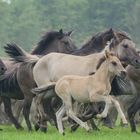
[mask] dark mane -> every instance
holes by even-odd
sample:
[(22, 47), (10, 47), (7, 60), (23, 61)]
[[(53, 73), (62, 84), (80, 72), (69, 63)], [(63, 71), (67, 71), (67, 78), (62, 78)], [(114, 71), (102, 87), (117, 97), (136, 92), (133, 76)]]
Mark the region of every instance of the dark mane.
[[(101, 57), (97, 64), (96, 69), (97, 71), (99, 69), (102, 64), (106, 59), (104, 55), (102, 58)], [(115, 54), (111, 52), (109, 53), (111, 56), (115, 56)]]
[(100, 59), (97, 64), (96, 69), (97, 71), (99, 69), (102, 63), (106, 60), (105, 56), (104, 56), (101, 58)]
[(96, 34), (95, 34), (90, 40), (79, 49), (77, 50), (73, 53), (71, 54), (76, 55), (86, 55), (90, 53), (88, 52), (92, 53), (99, 49), (99, 47), (98, 43), (102, 42), (101, 41), (101, 37), (103, 32), (101, 32)]
[(106, 42), (111, 40), (114, 36), (114, 30), (111, 28), (109, 29), (108, 30), (97, 33), (85, 44), (79, 49), (72, 54), (77, 55), (87, 55), (97, 52), (101, 52), (99, 51), (103, 50), (105, 44), (106, 46)]
[(99, 38), (103, 32), (98, 32), (100, 33), (95, 34), (87, 43), (82, 46), (82, 48), (84, 48), (90, 45), (92, 41), (93, 42), (97, 39), (95, 38)]
[(50, 45), (50, 43), (54, 41), (56, 39), (60, 39), (64, 37), (66, 35), (64, 33), (57, 31), (59, 32), (55, 31), (52, 31), (45, 33), (42, 37), (40, 41), (38, 42), (36, 47), (32, 50), (31, 54), (42, 54), (42, 53), (46, 47)]
[(120, 40), (121, 38), (122, 40), (125, 39), (132, 40), (129, 34), (123, 31), (117, 31), (117, 34)]

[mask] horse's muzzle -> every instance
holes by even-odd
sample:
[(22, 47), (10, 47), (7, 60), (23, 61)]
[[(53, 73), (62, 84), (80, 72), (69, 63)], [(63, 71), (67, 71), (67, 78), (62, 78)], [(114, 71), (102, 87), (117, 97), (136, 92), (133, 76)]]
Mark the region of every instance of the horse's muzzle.
[(124, 78), (125, 78), (127, 74), (126, 71), (121, 71), (121, 77)]

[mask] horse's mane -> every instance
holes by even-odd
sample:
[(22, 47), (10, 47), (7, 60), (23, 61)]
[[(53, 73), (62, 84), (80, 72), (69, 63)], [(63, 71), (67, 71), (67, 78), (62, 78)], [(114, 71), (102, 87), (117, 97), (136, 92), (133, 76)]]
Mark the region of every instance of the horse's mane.
[(92, 41), (93, 42), (98, 38), (100, 37), (102, 33), (105, 33), (103, 32), (98, 32), (100, 33), (95, 33), (97, 34), (93, 35), (91, 39), (89, 39), (87, 43), (83, 45), (80, 49), (82, 49), (86, 47), (86, 49), (88, 45), (89, 47)]
[[(108, 42), (104, 49), (103, 49), (101, 53), (105, 54), (105, 51), (110, 52), (108, 53), (112, 56), (115, 56), (115, 54), (111, 52), (110, 51), (110, 45), (112, 44), (112, 40), (109, 42)], [(103, 55), (99, 60), (96, 67), (96, 69), (97, 71), (105, 60), (106, 60), (105, 55)]]
[(125, 39), (132, 40), (129, 34), (124, 31), (117, 31), (117, 35), (122, 39)]
[(64, 33), (57, 31), (51, 31), (46, 33), (45, 33), (42, 37), (40, 41), (38, 42), (36, 47), (32, 50), (31, 54), (42, 54), (42, 52), (43, 52), (45, 47), (50, 46), (48, 45), (56, 39), (60, 39), (64, 37), (66, 35)]

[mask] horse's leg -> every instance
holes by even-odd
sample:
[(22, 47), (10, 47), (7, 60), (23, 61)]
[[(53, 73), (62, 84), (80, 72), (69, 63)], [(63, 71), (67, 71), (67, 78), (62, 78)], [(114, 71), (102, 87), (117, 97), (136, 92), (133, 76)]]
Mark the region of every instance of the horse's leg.
[(14, 106), (12, 106), (13, 113), (16, 119), (21, 123), (23, 119), (23, 114), (21, 114), (23, 107), (24, 100), (16, 100), (14, 104)]
[(90, 130), (89, 125), (88, 127), (87, 123), (84, 122), (78, 118), (75, 114), (72, 109), (72, 101), (71, 96), (70, 96), (66, 94), (67, 95), (63, 94), (65, 95), (62, 97), (64, 103), (66, 107), (66, 110), (67, 116), (71, 118), (72, 119), (82, 127), (86, 129), (88, 132)]
[(128, 116), (130, 123), (131, 128), (131, 132), (137, 132), (136, 129), (136, 127), (134, 119), (136, 112), (139, 110), (140, 106), (140, 97), (137, 97), (137, 99), (134, 103), (134, 104), (131, 105), (128, 110)]
[(119, 115), (121, 118), (124, 125), (128, 124), (128, 123), (122, 110), (120, 106), (119, 102), (110, 96), (111, 98), (111, 100), (114, 104), (117, 110)]
[(88, 131), (90, 130), (89, 126), (87, 125), (88, 124), (82, 121), (77, 117), (75, 115), (73, 111), (71, 110), (73, 109), (66, 109), (67, 115), (80, 125), (80, 126), (84, 128)]
[(57, 126), (58, 126), (59, 133), (63, 134), (64, 136), (64, 131), (62, 122), (62, 118), (64, 115), (66, 111), (65, 108), (64, 103), (56, 113)]
[(57, 129), (57, 125), (56, 116), (52, 106), (52, 99), (55, 95), (56, 96), (54, 92), (54, 90), (49, 90), (47, 94), (45, 94), (41, 97), (38, 97), (38, 100), (37, 100), (40, 113), (41, 119), (42, 121), (44, 117), (45, 118), (47, 118), (45, 119), (51, 122), (49, 123), (52, 123), (52, 119)]
[(10, 98), (4, 97), (2, 97), (2, 98), (4, 105), (4, 109), (6, 113), (10, 119), (13, 124), (14, 124), (17, 129), (23, 129), (23, 128), (17, 121), (13, 115), (11, 107), (11, 102)]
[(99, 131), (100, 130), (95, 123), (93, 119), (88, 120), (90, 121), (91, 126), (93, 130), (95, 130)]
[(23, 109), (23, 115), (25, 119), (29, 132), (30, 130), (31, 132), (32, 128), (29, 118), (30, 110), (32, 101), (32, 97), (28, 97), (27, 99), (27, 96), (24, 100)]
[(103, 118), (107, 117), (108, 111), (110, 107), (111, 103), (112, 104), (110, 96), (106, 96), (98, 94), (94, 94), (92, 95), (92, 92), (91, 94), (92, 96), (91, 97), (90, 97), (92, 102), (100, 102), (104, 101), (105, 103), (105, 107), (103, 111), (102, 112), (102, 113), (96, 115), (97, 118)]
[[(106, 115), (108, 116), (102, 119), (103, 123), (103, 125), (107, 127), (112, 129), (115, 124), (115, 121), (113, 125), (113, 121), (112, 123), (113, 119), (113, 114), (111, 114), (112, 116), (112, 120), (110, 117), (110, 111), (108, 115)], [(114, 117), (118, 117), (117, 116), (114, 112)], [(116, 110), (115, 109), (115, 111), (116, 111)]]

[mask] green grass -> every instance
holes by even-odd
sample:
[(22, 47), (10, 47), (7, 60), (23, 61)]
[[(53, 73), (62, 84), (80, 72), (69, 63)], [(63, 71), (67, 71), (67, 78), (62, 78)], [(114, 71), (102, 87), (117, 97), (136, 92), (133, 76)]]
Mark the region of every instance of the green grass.
[[(70, 131), (69, 129), (65, 130), (65, 136), (60, 135), (57, 130), (53, 127), (49, 127), (48, 132), (45, 134), (41, 132), (37, 132), (33, 131), (34, 132), (29, 132), (26, 130), (21, 131), (17, 131), (14, 127), (10, 126), (0, 126), (3, 130), (4, 131), (0, 131), (0, 140), (93, 140), (91, 139), (96, 140), (140, 140), (140, 134), (132, 133), (130, 131), (130, 127), (127, 128), (117, 127), (113, 129), (109, 129), (104, 127), (100, 127), (100, 131), (97, 132), (93, 131), (92, 131), (88, 133), (83, 129), (79, 129), (74, 133), (70, 133)], [(138, 127), (138, 131), (140, 132), (140, 127)]]

